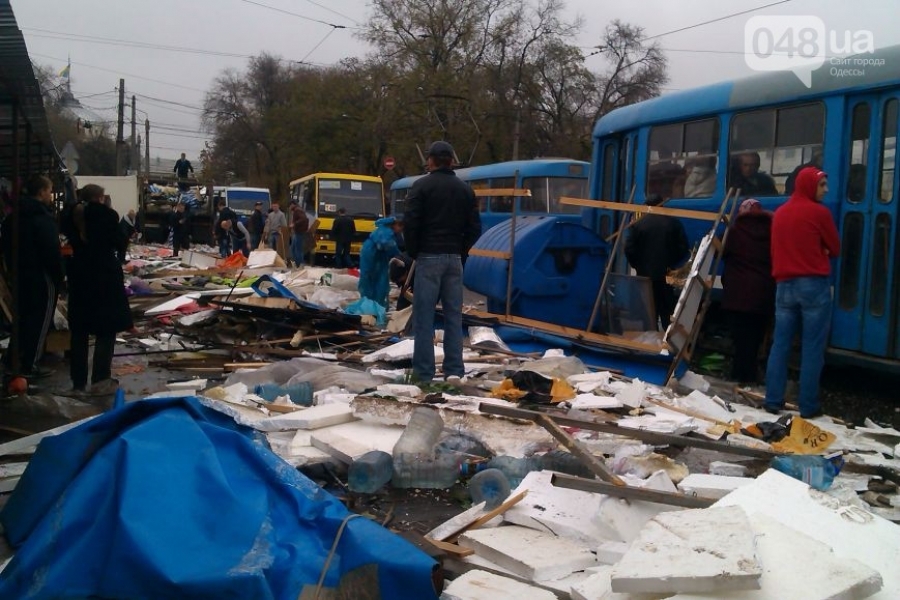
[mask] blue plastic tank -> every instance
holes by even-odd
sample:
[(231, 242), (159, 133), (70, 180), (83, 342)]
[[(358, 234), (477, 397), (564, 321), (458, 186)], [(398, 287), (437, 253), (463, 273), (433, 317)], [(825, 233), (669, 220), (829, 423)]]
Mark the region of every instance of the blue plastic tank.
[[(578, 223), (550, 216), (525, 216), (516, 218), (511, 304), (511, 315), (582, 329), (587, 328), (605, 268), (610, 245), (589, 229)], [(506, 314), (508, 260), (502, 258), (470, 256), (465, 264), (464, 283), (467, 288), (485, 296), (488, 312)], [(510, 251), (510, 239), (513, 221), (509, 220), (495, 226), (483, 234), (473, 248), (506, 253)]]

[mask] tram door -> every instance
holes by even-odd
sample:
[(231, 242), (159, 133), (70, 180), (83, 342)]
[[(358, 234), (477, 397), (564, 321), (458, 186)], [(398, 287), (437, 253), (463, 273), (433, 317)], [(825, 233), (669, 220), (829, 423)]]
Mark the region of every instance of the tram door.
[(900, 279), (896, 275), (900, 265), (898, 261), (898, 173), (897, 155), (899, 91), (881, 94), (849, 97), (843, 157), (841, 189), (832, 189), (829, 193), (837, 193), (841, 200), (840, 212), (841, 256), (835, 292), (833, 327), (831, 337), (833, 346), (880, 357), (900, 357), (900, 329), (898, 323), (900, 304)]
[[(637, 139), (635, 133), (607, 140), (602, 145), (600, 155), (601, 167), (599, 171), (600, 183), (599, 189), (600, 195), (598, 200), (618, 202), (628, 202), (635, 183)], [(597, 230), (602, 237), (606, 239), (615, 232), (618, 226), (619, 219), (623, 218), (623, 214), (618, 212), (600, 209), (597, 219), (598, 226)]]

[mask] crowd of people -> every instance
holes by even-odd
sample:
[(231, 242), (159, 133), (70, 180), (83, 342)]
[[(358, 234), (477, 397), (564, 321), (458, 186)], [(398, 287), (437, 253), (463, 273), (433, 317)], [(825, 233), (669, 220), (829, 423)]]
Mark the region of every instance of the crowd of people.
[[(804, 418), (819, 415), (818, 383), (823, 364), (831, 311), (830, 261), (840, 253), (840, 241), (833, 218), (821, 202), (827, 192), (827, 176), (821, 169), (821, 154), (796, 169), (789, 178), (790, 198), (773, 214), (749, 194), (767, 195), (775, 188), (770, 176), (759, 171), (759, 154), (745, 152), (734, 165), (734, 179), (745, 193), (723, 247), (722, 307), (728, 315), (734, 345), (731, 378), (742, 384), (758, 383), (761, 349), (774, 320), (773, 340), (765, 371), (766, 409), (775, 414), (784, 408), (788, 358), (795, 334), (801, 333), (800, 412)], [(26, 182), (19, 207), (19, 231), (13, 236), (8, 218), (2, 225), (2, 249), (7, 269), (12, 269), (11, 258), (17, 256), (19, 307), (16, 341), (4, 355), (5, 369), (36, 379), (46, 374), (38, 367), (44, 342), (60, 294), (66, 295), (72, 342), (70, 369), (73, 394), (109, 393), (117, 387), (110, 370), (117, 333), (133, 328), (121, 267), (128, 243), (140, 237), (141, 225), (133, 209), (119, 219), (102, 187), (86, 184), (64, 208), (56, 225), (52, 180), (37, 174)], [(427, 152), (427, 175), (415, 182), (407, 197), (407, 211), (402, 220), (393, 216), (380, 219), (361, 248), (359, 293), (386, 309), (391, 280), (405, 291), (412, 289), (412, 332), (415, 340), (411, 374), (416, 381), (431, 381), (435, 374), (433, 335), (436, 306), (442, 305), (444, 324), (444, 377), (463, 377), (462, 274), (466, 256), (482, 232), (475, 192), (453, 173), (454, 150), (448, 142), (434, 142)], [(213, 226), (221, 257), (263, 246), (289, 253), (293, 266), (303, 265), (314, 244), (316, 224), (295, 200), (285, 213), (275, 201), (265, 215), (263, 202), (257, 202), (245, 224), (230, 207), (216, 204)], [(658, 327), (664, 330), (670, 325), (677, 298), (666, 276), (690, 257), (687, 237), (681, 221), (659, 213), (644, 215), (629, 228), (624, 253), (637, 275), (649, 279)], [(332, 227), (336, 268), (353, 267), (350, 249), (356, 231), (353, 218), (341, 207)], [(184, 203), (178, 203), (169, 218), (174, 255), (190, 246), (190, 221)], [(700, 190), (715, 173), (715, 162), (701, 160), (692, 165), (685, 185)], [(72, 250), (64, 257), (60, 250), (60, 232)], [(176, 168), (180, 178), (193, 168), (180, 161)], [(90, 338), (95, 338), (92, 368), (88, 369)], [(662, 196), (649, 195), (647, 205), (662, 205)], [(410, 304), (402, 292), (397, 308)]]

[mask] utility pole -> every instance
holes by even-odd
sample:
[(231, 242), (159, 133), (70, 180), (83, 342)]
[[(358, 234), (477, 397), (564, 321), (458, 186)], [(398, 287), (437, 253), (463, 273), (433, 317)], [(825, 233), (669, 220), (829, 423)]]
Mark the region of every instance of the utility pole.
[(136, 96), (132, 94), (131, 103), (131, 134), (128, 157), (129, 171), (133, 173), (139, 173), (139, 165), (136, 132)]
[(118, 113), (117, 126), (116, 149), (116, 162), (115, 167), (117, 176), (122, 176), (124, 172), (124, 107), (125, 98), (124, 79), (120, 79), (119, 86), (119, 94)]
[(148, 117), (145, 121), (145, 177), (149, 182), (150, 174), (150, 147), (149, 143), (150, 129), (150, 125)]
[(512, 160), (518, 160), (519, 152), (520, 133), (521, 113), (521, 107), (517, 105), (516, 110), (515, 121), (514, 126), (513, 141)]

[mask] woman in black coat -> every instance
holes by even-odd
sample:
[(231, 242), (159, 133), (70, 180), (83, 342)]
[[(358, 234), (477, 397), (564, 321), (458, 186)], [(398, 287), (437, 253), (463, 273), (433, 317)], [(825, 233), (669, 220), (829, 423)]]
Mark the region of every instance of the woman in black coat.
[(94, 335), (96, 339), (91, 377), (91, 393), (104, 394), (115, 392), (118, 382), (110, 377), (116, 334), (132, 328), (133, 322), (124, 286), (124, 278), (119, 257), (124, 255), (128, 242), (121, 230), (117, 213), (104, 204), (104, 189), (96, 185), (87, 185), (81, 191), (81, 201), (72, 209), (65, 230), (74, 251), (69, 270), (69, 310), (68, 314), (72, 340), (70, 373), (74, 392), (85, 392), (88, 381), (88, 358), (89, 336)]
[(764, 210), (758, 200), (746, 199), (740, 205), (737, 217), (729, 229), (723, 256), (724, 268), (722, 277), (723, 293), (722, 308), (728, 312), (732, 333), (734, 350), (732, 368), (732, 379), (740, 383), (756, 383), (758, 379), (758, 360), (759, 350), (774, 314), (775, 296), (775, 282), (771, 274), (771, 237), (772, 213)]

